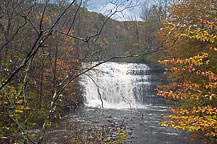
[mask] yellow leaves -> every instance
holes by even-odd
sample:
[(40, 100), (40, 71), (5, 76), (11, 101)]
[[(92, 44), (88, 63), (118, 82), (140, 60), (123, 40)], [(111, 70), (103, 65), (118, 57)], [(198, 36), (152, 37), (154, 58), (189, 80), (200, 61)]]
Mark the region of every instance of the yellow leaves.
[(7, 105), (8, 103), (9, 102), (5, 102), (4, 100), (4, 104)]
[(169, 123), (166, 123), (162, 120), (160, 120), (158, 124), (159, 125), (163, 126), (164, 127), (168, 127), (169, 125)]
[(28, 106), (26, 106), (26, 110), (30, 110), (31, 108)]
[[(172, 22), (166, 22), (167, 26), (162, 39), (167, 39), (171, 45), (174, 41), (174, 39), (178, 39), (172, 47), (167, 50), (165, 55), (166, 59), (162, 61), (159, 61), (159, 63), (165, 65), (167, 70), (169, 70), (173, 73), (167, 73), (171, 79), (172, 83), (177, 82), (177, 86), (173, 87), (170, 83), (167, 87), (161, 87), (161, 90), (158, 90), (158, 94), (171, 99), (176, 99), (183, 108), (175, 108), (171, 109), (173, 116), (167, 116), (169, 123), (161, 121), (160, 122), (162, 126), (168, 126), (176, 128), (180, 128), (184, 130), (200, 131), (203, 133), (207, 133), (212, 136), (217, 136), (217, 107), (216, 109), (217, 91), (216, 54), (217, 50), (216, 46), (217, 42), (217, 34), (216, 32), (217, 28), (216, 21), (217, 23), (217, 18), (210, 17), (209, 19), (203, 15), (199, 15), (201, 16), (197, 22), (197, 20), (193, 21), (186, 25), (182, 24), (176, 25), (175, 26), (171, 23), (182, 23), (179, 19), (175, 17), (177, 21), (173, 20)], [(175, 16), (179, 15), (176, 7), (174, 10)], [(171, 35), (165, 34), (171, 32)], [(189, 1), (190, 3), (194, 1)]]
[(16, 113), (23, 113), (23, 110), (15, 110)]
[[(205, 132), (207, 132), (213, 135), (217, 135), (217, 134), (215, 131), (215, 129), (209, 129), (210, 127), (214, 128), (217, 124), (216, 117), (217, 119), (216, 112), (217, 114), (216, 108), (214, 108), (208, 105), (209, 106), (203, 107), (193, 107), (192, 110), (183, 109), (172, 109), (170, 110), (174, 112), (174, 110), (175, 110), (175, 114), (173, 115), (167, 115), (168, 119), (169, 117), (169, 122), (165, 122), (162, 120), (158, 123), (162, 126), (168, 127), (168, 126), (185, 130), (197, 131), (199, 130)], [(191, 111), (190, 113), (188, 112)]]
[(22, 104), (23, 102), (23, 100), (20, 100), (15, 103), (17, 104)]
[(55, 123), (55, 126), (58, 127), (60, 125), (57, 123)]
[(213, 22), (206, 21), (205, 23), (209, 29), (208, 30), (199, 28), (195, 28), (198, 26), (191, 25), (187, 26), (188, 25), (182, 25), (184, 26), (182, 27), (186, 29), (179, 35), (182, 37), (186, 38), (199, 40), (203, 42), (209, 42), (213, 44), (214, 42), (215, 44), (216, 39), (216, 35), (212, 33), (208, 33), (211, 32), (209, 31), (214, 29), (214, 27), (217, 28), (217, 26), (213, 24), (215, 23)]
[(204, 35), (208, 35), (208, 32), (207, 31), (203, 31)]
[(212, 94), (210, 97), (210, 101), (212, 101)]
[[(158, 60), (158, 63), (161, 64), (167, 65), (170, 64), (175, 64), (173, 65), (181, 64), (179, 65), (183, 64), (191, 66), (193, 65), (195, 66), (199, 66), (203, 65), (203, 60), (207, 58), (209, 54), (207, 53), (201, 53), (200, 55), (198, 54), (197, 56), (191, 57), (181, 60), (180, 59), (176, 59), (172, 58), (172, 60), (164, 60), (162, 61)], [(207, 59), (206, 64), (209, 64), (210, 61), (208, 60)]]
[(167, 24), (169, 22), (165, 20), (160, 21), (163, 23), (161, 24)]
[(209, 100), (212, 101), (214, 97), (215, 98), (216, 98), (216, 94), (210, 94), (210, 95), (206, 95), (207, 98), (209, 96)]
[(187, 64), (188, 63), (188, 59), (185, 59), (184, 62), (184, 64)]
[(217, 134), (217, 133), (213, 132), (210, 133), (214, 138)]
[[(23, 105), (17, 105), (15, 108), (15, 112), (22, 113), (23, 113), (24, 107)], [(30, 110), (31, 109), (28, 105), (27, 107), (26, 105), (25, 110)]]
[(52, 123), (53, 122), (50, 122), (46, 125), (49, 127), (51, 127)]
[[(193, 107), (193, 112), (196, 112), (197, 108), (195, 107)], [(200, 107), (200, 109), (201, 109), (201, 108)]]
[(187, 28), (190, 29), (191, 29), (192, 25), (191, 25)]
[(217, 88), (217, 82), (210, 82), (212, 83), (208, 83), (205, 87), (207, 88), (205, 89), (209, 89), (213, 90)]
[(34, 126), (38, 124), (37, 123), (33, 123), (30, 125)]
[(59, 119), (62, 119), (60, 112), (59, 114)]

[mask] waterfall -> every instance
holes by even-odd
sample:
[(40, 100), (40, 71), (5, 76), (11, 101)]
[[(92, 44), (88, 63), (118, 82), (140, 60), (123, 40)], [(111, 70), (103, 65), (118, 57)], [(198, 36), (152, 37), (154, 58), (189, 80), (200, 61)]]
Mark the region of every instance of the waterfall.
[[(85, 105), (89, 107), (99, 107), (110, 108), (120, 109), (123, 108), (137, 108), (142, 107), (145, 105), (150, 104), (150, 89), (150, 83), (149, 81), (150, 75), (148, 75), (149, 68), (146, 64), (127, 63), (107, 62), (96, 67), (92, 70), (81, 76), (80, 84), (84, 87), (84, 93)], [(83, 63), (82, 66), (84, 69), (95, 65), (97, 62), (91, 63)]]

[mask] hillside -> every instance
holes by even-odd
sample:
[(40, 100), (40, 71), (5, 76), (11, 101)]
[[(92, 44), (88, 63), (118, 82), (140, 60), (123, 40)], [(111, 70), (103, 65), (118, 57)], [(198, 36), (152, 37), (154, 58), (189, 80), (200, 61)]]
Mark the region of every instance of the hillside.
[[(75, 41), (78, 54), (78, 56), (85, 56), (88, 52), (98, 50), (102, 50), (102, 52), (96, 57), (92, 60), (101, 60), (109, 58), (113, 56), (120, 56), (128, 54), (136, 54), (142, 52), (155, 42), (154, 39), (156, 39), (157, 31), (159, 24), (154, 23), (150, 23), (149, 21), (144, 22), (128, 21), (117, 21), (110, 18), (105, 25), (100, 35), (91, 41), (92, 42), (88, 45), (78, 40)], [(74, 32), (73, 34), (77, 35), (81, 35), (84, 37), (94, 35), (102, 27), (103, 23), (107, 18), (101, 14), (93, 12), (89, 12), (86, 8), (82, 8), (81, 12), (78, 17), (77, 21), (74, 27)], [(143, 61), (136, 58), (131, 59), (117, 60), (120, 61)], [(152, 27), (152, 29), (149, 28)]]

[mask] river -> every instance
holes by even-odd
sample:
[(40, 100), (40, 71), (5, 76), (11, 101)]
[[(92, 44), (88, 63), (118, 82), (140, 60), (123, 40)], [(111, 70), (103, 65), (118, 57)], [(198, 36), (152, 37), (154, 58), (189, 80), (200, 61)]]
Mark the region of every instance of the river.
[[(195, 144), (200, 142), (188, 138), (190, 132), (183, 131), (170, 128), (166, 128), (158, 125), (159, 121), (162, 120), (161, 114), (168, 114), (170, 107), (163, 98), (156, 96), (154, 89), (156, 84), (161, 84), (161, 74), (154, 71), (144, 64), (107, 62), (97, 67), (81, 76), (80, 84), (83, 86), (85, 107), (80, 108), (77, 112), (74, 112), (64, 117), (57, 128), (53, 128), (49, 130), (45, 140), (49, 143), (84, 143), (89, 138), (82, 138), (82, 136), (89, 135), (92, 140), (99, 138), (97, 134), (104, 133), (107, 138), (107, 141), (115, 140), (118, 134), (118, 131), (123, 128), (124, 134), (128, 134), (126, 143), (145, 144)], [(84, 69), (88, 68), (96, 64), (96, 62), (91, 64), (89, 63), (82, 64)], [(84, 139), (82, 140), (76, 142), (76, 139)], [(96, 141), (94, 143), (100, 143)], [(92, 143), (90, 141), (86, 143)], [(101, 143), (106, 143), (105, 141)]]

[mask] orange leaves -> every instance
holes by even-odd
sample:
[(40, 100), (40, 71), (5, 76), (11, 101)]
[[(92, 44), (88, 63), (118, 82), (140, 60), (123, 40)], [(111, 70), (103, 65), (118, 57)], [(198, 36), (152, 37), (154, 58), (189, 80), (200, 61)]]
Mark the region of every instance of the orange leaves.
[(200, 85), (199, 85), (195, 83), (189, 82), (191, 81), (187, 81), (181, 84), (174, 83), (171, 85), (170, 86), (171, 89), (177, 89), (177, 88), (179, 89), (175, 91), (169, 90), (171, 91), (164, 91), (157, 89), (158, 93), (157, 95), (162, 96), (166, 98), (175, 99), (194, 99), (199, 100), (199, 98), (201, 95)]
[(161, 64), (167, 65), (172, 64), (176, 65), (179, 64), (181, 65), (184, 64), (192, 66), (194, 65), (195, 66), (200, 66), (204, 64), (203, 61), (203, 60), (207, 58), (209, 54), (207, 53), (201, 53), (201, 55), (197, 54), (199, 55), (193, 57), (187, 58), (182, 60), (178, 58), (176, 59), (173, 58), (172, 60), (164, 60), (162, 61), (158, 60), (158, 63)]
[(168, 126), (185, 130), (198, 131), (198, 130), (207, 131), (214, 136), (216, 136), (217, 134), (217, 119), (216, 115), (217, 113), (217, 109), (212, 107), (213, 106), (208, 105), (208, 106), (197, 107), (193, 107), (190, 109), (179, 109), (174, 107), (170, 110), (175, 114), (171, 115), (167, 115), (166, 117), (168, 118), (168, 122), (165, 122), (161, 120), (159, 124), (162, 126), (168, 127)]
[(210, 50), (214, 50), (214, 52), (217, 52), (217, 48), (210, 47)]
[[(168, 48), (165, 52), (166, 59), (158, 62), (159, 64), (163, 64), (169, 72), (166, 72), (172, 82), (178, 83), (174, 86), (171, 84), (159, 87), (158, 94), (170, 99), (175, 99), (177, 103), (181, 108), (172, 108), (173, 115), (167, 115), (167, 122), (160, 121), (161, 126), (168, 126), (185, 130), (198, 131), (205, 133), (212, 137), (217, 137), (217, 75), (216, 54), (217, 50), (216, 46), (217, 42), (217, 22), (216, 13), (209, 9), (216, 8), (216, 4), (212, 3), (211, 0), (196, 0), (194, 1), (180, 1), (169, 8), (171, 19), (169, 22), (164, 21), (165, 27), (161, 29), (161, 40), (168, 40), (166, 45)], [(192, 11), (193, 6), (201, 11)], [(187, 17), (182, 17), (184, 13)]]
[[(217, 39), (217, 35), (213, 33), (211, 34), (207, 31), (210, 30), (208, 31), (213, 31), (215, 27), (215, 30), (217, 30), (217, 25), (215, 25), (215, 22), (211, 22), (204, 20), (201, 19), (201, 23), (202, 23), (206, 25), (207, 25), (208, 30), (199, 28), (194, 29), (196, 30), (191, 30), (191, 28), (190, 26), (188, 30), (187, 28), (188, 34), (187, 36), (190, 38), (196, 39), (204, 42), (209, 42), (213, 44), (216, 40)], [(181, 34), (181, 35), (186, 37), (186, 35), (185, 34)]]
[(180, 94), (176, 94), (172, 91), (166, 92), (168, 91), (162, 91), (158, 90), (158, 94), (156, 95), (162, 96), (166, 98), (169, 97), (169, 98), (178, 99), (181, 97)]
[[(197, 131), (199, 130), (206, 131), (210, 133), (215, 136), (217, 135), (216, 131), (217, 129), (217, 116), (216, 118), (217, 112), (217, 108), (210, 105), (206, 106), (193, 107), (189, 109), (180, 109), (175, 107), (171, 108), (171, 111), (175, 114), (171, 115), (167, 115), (166, 117), (168, 118), (169, 122), (165, 123), (164, 121), (160, 121), (161, 126), (168, 126), (185, 130)], [(210, 129), (211, 128), (213, 129)]]

